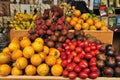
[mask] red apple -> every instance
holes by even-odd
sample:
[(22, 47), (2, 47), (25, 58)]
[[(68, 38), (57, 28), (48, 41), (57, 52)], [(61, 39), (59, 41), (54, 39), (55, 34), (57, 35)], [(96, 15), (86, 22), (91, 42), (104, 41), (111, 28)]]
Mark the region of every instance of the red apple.
[(67, 60), (63, 60), (61, 64), (64, 68), (65, 67), (68, 65), (68, 61)]
[(79, 75), (80, 78), (84, 79), (88, 78), (88, 75), (84, 72), (80, 72)]
[(77, 56), (75, 56), (73, 60), (75, 63), (79, 63), (80, 62), (80, 58)]
[(75, 66), (74, 69), (75, 72), (78, 73), (82, 70), (81, 69), (79, 66)]
[(78, 76), (77, 75), (76, 73), (72, 71), (73, 72), (69, 72), (69, 75), (68, 75), (70, 79), (74, 79)]
[(67, 77), (69, 72), (67, 70), (63, 70), (62, 75), (62, 76)]
[(84, 68), (86, 69), (81, 70), (87, 74), (88, 74), (90, 73), (90, 69), (88, 68)]

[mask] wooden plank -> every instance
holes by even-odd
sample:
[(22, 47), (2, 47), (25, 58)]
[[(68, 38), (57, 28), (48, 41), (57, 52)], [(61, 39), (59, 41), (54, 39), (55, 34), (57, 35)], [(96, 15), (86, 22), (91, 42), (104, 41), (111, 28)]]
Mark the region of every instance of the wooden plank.
[[(0, 80), (71, 80), (68, 78), (61, 77), (53, 76), (3, 76), (5, 77), (0, 77)], [(99, 77), (97, 78), (93, 80), (120, 80), (120, 78), (110, 77)], [(84, 80), (79, 78), (78, 77), (75, 79), (74, 80)], [(92, 80), (88, 78), (86, 79), (84, 79), (85, 80)]]
[(17, 30), (11, 29), (10, 32), (10, 40), (11, 40), (15, 37), (19, 38), (24, 36), (28, 36), (29, 35), (28, 30)]
[(113, 31), (110, 30), (106, 31), (96, 31), (88, 30), (84, 30), (85, 34), (90, 34), (95, 37), (97, 37), (95, 38), (103, 42), (104, 43), (108, 43), (112, 44), (113, 40), (113, 33), (114, 35)]

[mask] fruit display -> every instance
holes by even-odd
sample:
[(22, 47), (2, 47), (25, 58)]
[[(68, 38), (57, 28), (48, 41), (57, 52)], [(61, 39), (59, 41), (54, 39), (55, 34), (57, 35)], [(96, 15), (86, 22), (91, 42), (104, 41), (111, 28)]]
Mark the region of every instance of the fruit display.
[(50, 48), (44, 44), (44, 40), (43, 39), (39, 37), (40, 38), (36, 38), (34, 42), (31, 42), (29, 38), (28, 37), (24, 37), (19, 40), (18, 38), (16, 38), (12, 39), (12, 40), (7, 47), (4, 48), (0, 54), (0, 75), (2, 76), (6, 76), (11, 74), (12, 75), (32, 75), (30, 76), (35, 75), (44, 76), (49, 75), (58, 76), (62, 75), (63, 67), (61, 65), (62, 59), (60, 58), (60, 54), (59, 50), (58, 50), (55, 48)]
[(100, 21), (96, 15), (91, 13), (83, 13), (70, 4), (63, 2), (56, 5), (52, 5), (50, 9), (45, 9), (43, 15), (34, 14), (36, 15), (31, 14), (29, 15), (25, 13), (18, 13), (14, 16), (14, 20), (9, 21), (9, 24), (10, 28), (13, 28), (17, 30), (28, 30), (29, 36), (25, 36), (18, 38), (14, 37), (8, 45), (7, 47), (3, 48), (3, 49), (0, 53), (0, 76), (14, 75), (19, 76), (23, 75), (28, 76), (46, 76), (44, 77), (51, 76), (59, 76), (67, 79), (67, 78), (71, 80), (78, 78), (83, 79), (95, 79), (99, 77), (120, 77), (119, 66), (120, 68), (120, 61), (119, 59), (120, 55), (116, 55), (115, 49), (113, 48), (111, 44), (104, 43), (93, 36), (84, 32), (84, 30), (91, 30), (95, 31), (99, 30), (107, 31), (108, 29), (104, 21)]
[(30, 15), (26, 13), (20, 12), (21, 13), (17, 13), (14, 15), (14, 19), (9, 21), (8, 20), (9, 26), (10, 28), (18, 30), (30, 30), (34, 28), (35, 26), (35, 21), (38, 16), (38, 14), (33, 14), (31, 13)]
[[(102, 44), (99, 42), (90, 42), (93, 40), (89, 41), (88, 40), (87, 36), (89, 35), (82, 35), (83, 36), (85, 37), (82, 40), (82, 37), (80, 41), (79, 39), (74, 41), (73, 41), (69, 39), (66, 39), (62, 46), (62, 50), (60, 49), (59, 49), (61, 53), (62, 63), (60, 64), (64, 67), (63, 74), (61, 74), (65, 77), (69, 77), (71, 79), (75, 79), (77, 77), (84, 79), (88, 78), (93, 79), (97, 78), (99, 76), (98, 71), (97, 65), (95, 64), (97, 64), (97, 60), (96, 56), (99, 55), (100, 51), (102, 47)], [(80, 34), (79, 35), (81, 36)]]
[(103, 50), (102, 48), (102, 52), (98, 55), (97, 56), (97, 67), (99, 68), (99, 72), (100, 76), (111, 77), (120, 77), (120, 74), (119, 69), (120, 69), (119, 66), (120, 68), (119, 62), (120, 64), (120, 59), (119, 61), (120, 55), (118, 54), (117, 54), (115, 50), (111, 44), (107, 44)]

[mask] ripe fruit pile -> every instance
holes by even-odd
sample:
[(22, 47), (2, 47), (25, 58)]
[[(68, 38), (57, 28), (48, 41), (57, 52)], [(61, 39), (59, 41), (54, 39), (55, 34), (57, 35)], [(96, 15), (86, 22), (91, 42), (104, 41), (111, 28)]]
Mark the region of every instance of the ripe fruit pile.
[(66, 18), (66, 22), (67, 22), (73, 26), (75, 30), (108, 30), (107, 26), (106, 26), (104, 21), (101, 21), (97, 18), (99, 17), (92, 17), (91, 19), (91, 14), (85, 13), (81, 14), (80, 10), (75, 10), (74, 9), (73, 14), (71, 17), (67, 16)]
[(64, 44), (63, 42), (62, 48), (59, 48), (59, 49), (61, 53), (62, 63), (60, 64), (64, 67), (63, 74), (61, 74), (65, 77), (70, 77), (68, 78), (73, 79), (77, 77), (77, 76), (83, 79), (88, 78), (88, 77), (92, 79), (94, 79), (98, 77), (99, 76), (98, 71), (97, 64), (96, 66), (97, 61), (96, 56), (97, 55), (100, 53), (100, 49), (102, 48), (102, 44), (95, 42), (91, 42), (87, 40), (87, 38), (83, 35), (81, 35), (85, 37), (84, 38), (80, 40), (77, 40), (73, 41), (69, 39), (66, 39)]
[(63, 15), (63, 9), (57, 6), (52, 6), (52, 8), (50, 9), (46, 9), (44, 12), (43, 17), (39, 16), (36, 21), (36, 26), (35, 30), (31, 30), (28, 32), (32, 35), (30, 35), (30, 39), (33, 40), (37, 37), (40, 36), (44, 38), (44, 39), (48, 37), (50, 35), (54, 33), (52, 32), (59, 31), (60, 31), (64, 29), (67, 30), (71, 29), (73, 27), (69, 24), (65, 24), (65, 17)]
[(7, 48), (6, 46), (0, 54), (0, 75), (2, 76), (6, 76), (10, 74), (13, 75), (37, 75), (44, 76), (48, 75), (59, 76), (62, 74), (63, 69), (64, 68), (60, 65), (62, 61), (60, 57), (60, 52), (55, 48), (50, 48), (44, 45), (44, 40), (41, 38), (36, 38), (34, 42), (31, 42), (29, 38), (27, 37), (23, 37), (23, 38), (19, 40), (20, 39), (15, 38), (12, 40), (8, 46)]
[(104, 76), (103, 75), (107, 77), (119, 77), (120, 75), (120, 55), (118, 54), (116, 54), (115, 50), (111, 44), (107, 44), (105, 47), (105, 49), (103, 49), (101, 54), (97, 55), (97, 67), (99, 68), (99, 72), (100, 76)]
[(14, 20), (10, 20), (9, 23), (9, 27), (13, 29), (20, 30), (30, 30), (35, 27), (35, 21), (38, 16), (38, 14), (35, 14), (35, 15), (31, 13), (29, 16), (29, 14), (20, 12), (21, 13), (16, 13), (14, 17)]

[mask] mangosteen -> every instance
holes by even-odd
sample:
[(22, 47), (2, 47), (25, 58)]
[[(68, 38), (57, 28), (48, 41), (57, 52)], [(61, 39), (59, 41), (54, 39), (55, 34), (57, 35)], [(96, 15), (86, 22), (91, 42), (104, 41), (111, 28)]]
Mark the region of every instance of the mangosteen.
[(85, 36), (87, 39), (91, 37), (91, 35), (90, 34), (86, 34)]
[(107, 66), (114, 68), (116, 64), (115, 58), (113, 57), (107, 57), (106, 61), (105, 62)]
[(62, 43), (58, 42), (57, 42), (55, 46), (55, 48), (61, 48), (62, 47)]
[(77, 38), (77, 40), (84, 41), (84, 36), (80, 35), (78, 35)]
[(73, 39), (74, 37), (74, 32), (68, 32), (67, 36), (69, 39)]
[(60, 36), (58, 39), (59, 42), (65, 42), (66, 38), (65, 36)]
[(107, 44), (106, 47), (106, 49), (107, 51), (112, 49), (113, 48), (111, 44)]
[(80, 35), (85, 36), (85, 32), (84, 34), (83, 30), (80, 30)]
[(115, 57), (116, 61), (119, 61), (120, 63), (120, 54), (117, 54)]
[(115, 51), (111, 49), (109, 50), (110, 49), (106, 50), (106, 54), (107, 56), (111, 56), (114, 57), (116, 53), (115, 52)]
[(97, 59), (105, 61), (106, 59), (106, 55), (102, 53), (101, 53), (96, 56), (97, 58)]
[(115, 70), (115, 75), (116, 77), (120, 77), (120, 67), (116, 67)]
[(96, 40), (93, 38), (89, 37), (88, 40), (90, 42), (94, 42)]
[(54, 41), (50, 40), (46, 42), (48, 47), (51, 47), (49, 48), (54, 47), (55, 44)]
[(68, 31), (65, 29), (64, 28), (61, 32), (62, 35), (67, 35)]
[(98, 60), (97, 63), (97, 67), (102, 69), (105, 65), (104, 61), (102, 60)]
[(60, 37), (60, 31), (56, 31), (55, 30), (54, 35), (58, 37), (59, 35)]
[(95, 40), (96, 45), (97, 44), (101, 44), (102, 42), (99, 40)]
[(74, 38), (71, 40), (72, 42), (77, 41), (76, 38)]
[(102, 46), (103, 47), (99, 50), (102, 52), (106, 52), (106, 48), (105, 50), (107, 44), (103, 43)]
[(106, 67), (103, 69), (103, 73), (105, 77), (112, 77), (114, 74), (114, 70), (110, 67)]
[(74, 31), (75, 36), (81, 35), (80, 34), (80, 30), (75, 30), (75, 33)]
[(120, 66), (120, 61), (116, 61), (116, 64), (119, 68)]
[(50, 39), (51, 37), (51, 40), (56, 41), (57, 41), (57, 36), (55, 35), (51, 35)]

